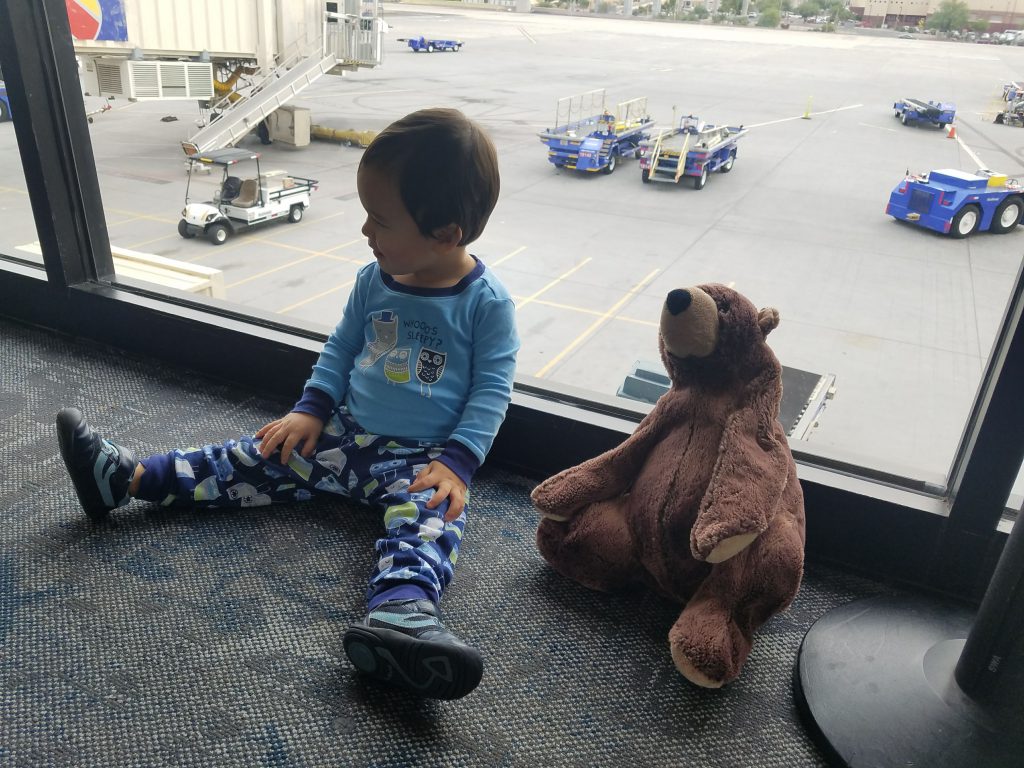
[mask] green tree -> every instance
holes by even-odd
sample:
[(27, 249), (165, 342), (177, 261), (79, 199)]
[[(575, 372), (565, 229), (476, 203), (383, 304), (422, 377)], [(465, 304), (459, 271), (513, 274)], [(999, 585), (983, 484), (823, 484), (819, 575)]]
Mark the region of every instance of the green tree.
[(722, 0), (719, 7), (719, 12), (727, 14), (738, 14), (742, 6), (742, 0)]
[(698, 4), (692, 9), (692, 14), (695, 19), (700, 20), (706, 19), (710, 15), (709, 12), (704, 4)]
[(821, 8), (820, 4), (815, 0), (805, 0), (796, 8), (796, 13), (805, 19), (812, 18), (818, 14)]
[(968, 26), (969, 18), (969, 9), (967, 3), (960, 0), (943, 0), (936, 11), (929, 16), (926, 23), (926, 27), (935, 29), (945, 33), (955, 30), (960, 30)]
[(778, 26), (781, 18), (780, 12), (778, 8), (767, 8), (759, 14), (757, 21), (757, 26), (773, 28)]

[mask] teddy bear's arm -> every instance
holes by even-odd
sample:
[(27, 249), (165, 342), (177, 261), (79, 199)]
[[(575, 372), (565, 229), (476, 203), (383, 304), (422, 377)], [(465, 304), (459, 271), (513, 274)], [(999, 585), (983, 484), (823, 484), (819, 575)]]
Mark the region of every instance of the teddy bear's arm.
[(696, 559), (715, 563), (727, 559), (742, 550), (767, 528), (773, 517), (786, 485), (791, 455), (786, 444), (765, 428), (754, 407), (747, 407), (733, 413), (728, 420), (720, 442), (718, 458), (696, 520), (691, 530), (691, 552)]
[(577, 511), (595, 502), (625, 493), (629, 489), (652, 446), (656, 445), (664, 429), (679, 420), (681, 409), (686, 406), (680, 399), (663, 396), (637, 427), (633, 434), (618, 446), (580, 464), (562, 471), (539, 484), (532, 492), (531, 499), (541, 513), (555, 520), (567, 520)]

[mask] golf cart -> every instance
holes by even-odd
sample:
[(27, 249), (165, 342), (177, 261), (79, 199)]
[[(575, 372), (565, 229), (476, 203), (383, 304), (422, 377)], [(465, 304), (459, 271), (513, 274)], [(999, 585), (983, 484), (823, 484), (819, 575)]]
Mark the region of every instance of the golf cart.
[[(203, 235), (216, 245), (225, 243), (230, 235), (265, 222), (286, 218), (291, 223), (299, 222), (310, 203), (310, 193), (319, 186), (316, 180), (292, 176), (283, 171), (260, 172), (259, 153), (243, 149), (227, 148), (189, 156), (189, 175), (184, 208), (177, 232), (185, 239)], [(210, 202), (190, 202), (189, 195), (193, 171), (198, 167), (218, 166), (223, 168), (221, 183)]]

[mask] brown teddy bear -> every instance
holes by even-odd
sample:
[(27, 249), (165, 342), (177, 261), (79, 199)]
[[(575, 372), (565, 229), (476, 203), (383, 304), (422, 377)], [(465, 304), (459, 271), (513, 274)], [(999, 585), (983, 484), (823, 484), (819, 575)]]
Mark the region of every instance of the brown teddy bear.
[(547, 479), (535, 488), (531, 498), (544, 517), (536, 534), (539, 551), (558, 572), (594, 589), (605, 591), (642, 584), (686, 605), (668, 635), (672, 658), (682, 675), (699, 686), (718, 687), (737, 678), (751, 648), (754, 630), (795, 598), (802, 576), (805, 525), (802, 492), (779, 415), (781, 396), (781, 366), (764, 339), (780, 322), (775, 308), (757, 310), (747, 298), (723, 285), (709, 284), (669, 292), (661, 314), (659, 348), (672, 384), (628, 439), (616, 448)]

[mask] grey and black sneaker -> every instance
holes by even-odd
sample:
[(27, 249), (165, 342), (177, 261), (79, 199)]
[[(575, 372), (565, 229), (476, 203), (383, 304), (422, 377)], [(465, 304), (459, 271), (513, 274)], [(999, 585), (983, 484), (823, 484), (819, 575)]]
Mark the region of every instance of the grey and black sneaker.
[(102, 438), (88, 426), (79, 408), (62, 408), (57, 414), (56, 426), (60, 452), (72, 480), (81, 505), (88, 516), (97, 521), (104, 520), (109, 511), (125, 504), (130, 500), (128, 491), (137, 463), (132, 451)]
[(471, 692), (480, 682), (483, 671), (483, 661), (479, 651), (467, 645), (444, 627), (438, 607), (431, 601), (424, 599), (408, 599), (385, 602), (370, 612), (362, 624), (352, 626), (344, 633), (343, 644), (348, 658), (359, 671), (376, 679), (426, 698), (443, 699), (458, 699)]

